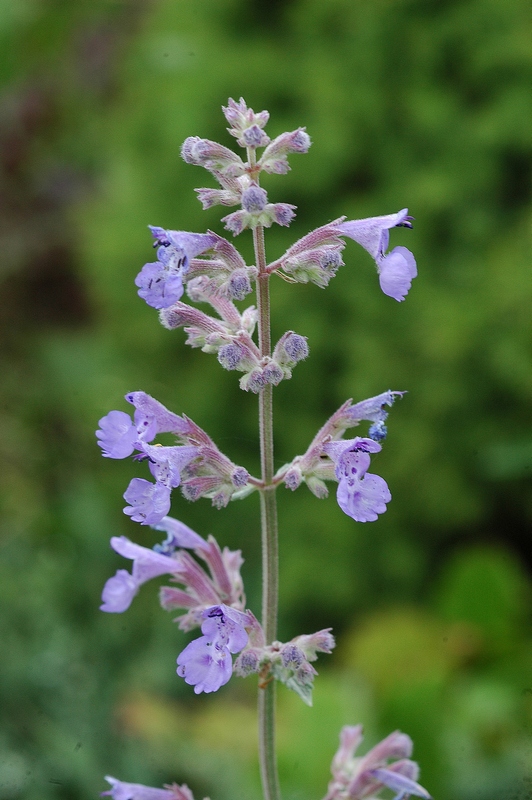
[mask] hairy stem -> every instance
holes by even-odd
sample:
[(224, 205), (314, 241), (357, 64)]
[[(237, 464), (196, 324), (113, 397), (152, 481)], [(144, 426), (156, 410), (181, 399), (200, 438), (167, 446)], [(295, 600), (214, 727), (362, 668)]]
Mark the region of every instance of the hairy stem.
[[(273, 483), (274, 470), (273, 451), (273, 422), (272, 385), (268, 384), (259, 393), (259, 423), (261, 470), (263, 488), (260, 492), (262, 545), (262, 623), (267, 644), (274, 641), (276, 636), (278, 601), (278, 529), (275, 487)], [(276, 759), (275, 738), (275, 681), (270, 681), (265, 685), (259, 685), (258, 710), (259, 714), (259, 756), (263, 791), (265, 800), (280, 800), (280, 793)], [(269, 276), (266, 270), (266, 264), (263, 227), (259, 226), (253, 230), (254, 250), (258, 272), (257, 283), (257, 301), (259, 317), (259, 346), (262, 358), (271, 355)], [(248, 162), (252, 167), (255, 163), (255, 150), (248, 149)]]

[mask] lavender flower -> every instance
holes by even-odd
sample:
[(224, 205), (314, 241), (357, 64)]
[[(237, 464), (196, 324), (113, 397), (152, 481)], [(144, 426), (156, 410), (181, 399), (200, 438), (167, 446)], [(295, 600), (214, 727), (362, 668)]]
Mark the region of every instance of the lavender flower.
[(116, 552), (125, 557), (133, 560), (132, 575), (125, 570), (118, 570), (115, 576), (106, 581), (102, 594), (103, 604), (99, 607), (103, 611), (113, 613), (121, 613), (127, 610), (142, 584), (153, 578), (166, 573), (177, 574), (183, 570), (179, 558), (162, 554), (133, 543), (124, 536), (111, 538), (111, 546)]
[(371, 800), (377, 800), (377, 794), (386, 787), (398, 792), (402, 796), (415, 795), (430, 800), (430, 794), (416, 782), (419, 774), (418, 764), (409, 759), (413, 746), (410, 737), (397, 730), (375, 746), (363, 757), (355, 758), (354, 754), (363, 740), (362, 725), (343, 727), (340, 734), (340, 746), (333, 759), (331, 770), (334, 779), (329, 783), (328, 791), (324, 800)]
[(385, 254), (389, 241), (389, 229), (395, 227), (405, 227), (412, 228), (412, 217), (408, 215), (408, 209), (404, 209), (397, 213), (384, 216), (352, 221), (342, 222), (337, 226), (338, 233), (356, 241), (370, 253), (376, 262), (381, 288), (384, 293), (399, 301), (403, 301), (411, 286), (412, 279), (416, 277), (417, 273), (416, 263), (413, 255), (407, 248), (400, 246), (393, 249), (389, 254)]
[(162, 789), (120, 781), (110, 776), (106, 776), (105, 780), (111, 784), (111, 789), (101, 793), (101, 796), (109, 796), (116, 800), (194, 800), (193, 795), (189, 788), (185, 785), (179, 786), (176, 784), (169, 785)]
[(123, 510), (134, 521), (144, 525), (155, 525), (169, 512), (171, 503), (171, 487), (161, 483), (154, 484), (144, 479), (134, 478), (130, 482), (126, 491), (123, 496), (128, 504)]
[[(212, 497), (214, 505), (226, 505), (237, 490), (247, 491), (247, 471), (231, 462), (216, 446), (204, 431), (191, 420), (174, 414), (153, 398), (143, 392), (132, 392), (125, 397), (136, 409), (133, 422), (124, 412), (112, 411), (100, 420), (100, 428), (96, 434), (104, 456), (115, 458), (127, 457), (135, 450), (140, 451), (133, 457), (140, 461), (147, 461), (155, 483), (139, 478), (132, 479), (123, 497), (129, 505), (123, 511), (135, 521), (145, 525), (155, 525), (167, 515), (170, 508), (171, 490), (181, 485), (185, 496), (193, 500), (204, 495)], [(150, 443), (157, 433), (172, 432), (185, 444), (168, 447)], [(243, 336), (250, 339), (249, 335), (242, 332)]]
[(157, 227), (149, 226), (158, 248), (156, 262), (145, 264), (135, 280), (135, 284), (139, 287), (138, 295), (149, 305), (157, 309), (167, 308), (179, 300), (183, 293), (183, 278), (188, 271), (191, 259), (213, 247), (217, 241), (217, 237), (211, 234), (200, 234), (169, 230)]
[(201, 627), (203, 636), (193, 641), (182, 651), (177, 660), (178, 667), (177, 674), (185, 679), (186, 683), (193, 686), (196, 694), (203, 692), (207, 693), (215, 691), (228, 682), (232, 674), (232, 662), (231, 655), (243, 649), (249, 640), (245, 627), (249, 624), (248, 615), (221, 604), (205, 610), (202, 614), (204, 621)]
[[(165, 610), (186, 609), (186, 613), (177, 619), (180, 628), (186, 631), (201, 624), (203, 610), (224, 603), (239, 612), (245, 605), (245, 599), (240, 571), (243, 561), (240, 551), (222, 550), (212, 535), (206, 540), (183, 523), (170, 517), (164, 517), (155, 528), (168, 534), (166, 540), (150, 549), (133, 543), (124, 536), (111, 538), (111, 547), (122, 556), (133, 560), (132, 574), (122, 569), (106, 582), (102, 595), (103, 603), (100, 610), (119, 614), (127, 609), (143, 583), (159, 575), (170, 574), (175, 582), (182, 584), (183, 589), (161, 586), (160, 597), (161, 605)], [(209, 575), (188, 552), (189, 548), (208, 565)]]
[(367, 473), (370, 463), (370, 458), (369, 454), (378, 452), (382, 449), (380, 444), (369, 438), (356, 437), (351, 440), (343, 440), (323, 445), (323, 451), (332, 458), (336, 466), (335, 473), (339, 483), (337, 494), (337, 500), (340, 507), (347, 515), (359, 522), (375, 521), (379, 514), (386, 512), (386, 505), (392, 498), (385, 480), (379, 476)]

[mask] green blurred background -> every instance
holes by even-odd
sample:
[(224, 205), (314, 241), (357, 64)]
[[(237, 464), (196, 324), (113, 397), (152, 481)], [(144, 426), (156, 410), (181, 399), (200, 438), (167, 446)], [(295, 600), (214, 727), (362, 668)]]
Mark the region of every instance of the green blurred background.
[[(93, 438), (97, 420), (114, 407), (125, 411), (124, 393), (142, 388), (178, 412), (189, 413), (235, 461), (257, 471), (256, 398), (238, 391), (236, 374), (222, 371), (214, 358), (184, 347), (182, 331), (169, 333), (136, 294), (133, 278), (151, 254), (147, 225), (223, 232), (218, 208), (202, 212), (192, 188), (215, 185), (209, 175), (180, 161), (179, 145), (190, 134), (232, 143), (219, 108), (230, 96), (271, 112), (270, 136), (305, 125), (314, 142), (308, 156), (292, 156), (289, 176), (266, 176), (270, 199), (298, 204), (293, 227), (268, 231), (267, 246), (271, 259), (308, 230), (342, 214), (354, 218), (395, 212), (406, 205), (416, 218), (414, 231), (394, 230), (391, 239), (414, 250), (420, 273), (404, 305), (381, 294), (370, 256), (349, 242), (343, 267), (328, 289), (273, 283), (274, 338), (289, 328), (307, 336), (312, 356), (275, 392), (277, 464), (302, 452), (322, 421), (348, 397), (359, 400), (390, 388), (409, 391), (391, 412), (388, 441), (373, 466), (389, 483), (394, 499), (379, 522), (360, 526), (342, 514), (333, 497), (319, 502), (305, 489), (279, 492), (281, 532), (281, 638), (332, 625), (339, 641), (334, 655), (320, 659), (313, 710), (279, 687), (279, 760), (286, 799), (323, 797), (341, 725), (364, 723), (367, 747), (397, 727), (413, 736), (423, 784), (440, 800), (524, 800), (532, 797), (532, 654), (530, 584), (532, 341), (531, 337), (532, 31), (529, 0), (90, 0), (1, 0), (0, 5), (0, 169), (2, 546), (0, 797), (9, 800), (89, 800), (105, 788), (103, 775), (159, 786), (174, 779), (215, 800), (258, 798), (254, 680), (234, 680), (215, 696), (197, 697), (175, 674), (175, 658), (187, 639), (158, 606), (156, 581), (145, 586), (126, 615), (105, 615), (97, 610), (103, 581), (126, 563), (109, 549), (109, 536), (124, 534), (150, 547), (157, 538), (122, 515), (122, 493), (137, 471), (131, 463), (102, 460)], [(177, 495), (172, 513), (194, 528), (244, 552), (249, 606), (258, 612), (260, 556), (257, 497), (218, 512), (205, 501), (190, 505)], [(251, 264), (249, 235), (237, 240)]]

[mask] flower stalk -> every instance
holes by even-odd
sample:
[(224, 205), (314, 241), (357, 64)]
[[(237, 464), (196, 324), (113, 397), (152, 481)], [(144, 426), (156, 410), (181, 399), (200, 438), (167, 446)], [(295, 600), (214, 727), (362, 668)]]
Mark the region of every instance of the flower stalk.
[[(274, 470), (273, 447), (273, 386), (269, 383), (259, 392), (259, 432), (262, 487), (260, 494), (262, 562), (262, 623), (266, 644), (271, 644), (276, 638), (278, 606), (278, 523), (276, 501), (276, 487), (273, 483)], [(280, 791), (276, 757), (275, 734), (275, 680), (259, 682), (258, 695), (259, 754), (262, 785), (265, 800), (280, 800)], [(269, 276), (266, 270), (266, 262), (263, 225), (259, 225), (253, 229), (253, 238), (257, 275), (257, 298), (260, 354), (262, 359), (271, 356), (271, 338)], [(255, 150), (247, 147), (248, 162), (252, 167), (255, 162)]]
[[(202, 188), (196, 190), (204, 209), (217, 204), (242, 207), (221, 219), (235, 237), (245, 229), (252, 230), (255, 264), (249, 267), (232, 243), (212, 231), (201, 234), (150, 226), (158, 260), (145, 264), (135, 280), (140, 298), (159, 312), (160, 322), (169, 330), (184, 327), (188, 345), (215, 355), (223, 369), (240, 371), (239, 388), (258, 395), (261, 478), (256, 478), (222, 452), (206, 432), (187, 416), (178, 416), (143, 391), (130, 392), (125, 398), (134, 408), (132, 415), (115, 409), (100, 419), (97, 437), (103, 456), (113, 459), (133, 458), (152, 480), (134, 477), (123, 495), (128, 504), (123, 510), (133, 521), (166, 534), (166, 540), (148, 549), (122, 536), (110, 539), (113, 550), (133, 562), (131, 573), (122, 568), (104, 584), (101, 611), (123, 614), (145, 582), (165, 574), (173, 585), (160, 587), (160, 604), (166, 611), (183, 610), (175, 620), (184, 632), (199, 627), (202, 635), (191, 641), (177, 657), (177, 674), (198, 694), (218, 691), (235, 675), (243, 678), (255, 674), (258, 680), (259, 759), (264, 800), (281, 800), (276, 758), (275, 733), (275, 687), (277, 680), (311, 706), (317, 653), (330, 653), (336, 644), (330, 628), (297, 636), (285, 643), (277, 641), (278, 589), (278, 528), (276, 489), (282, 483), (293, 492), (304, 483), (319, 500), (328, 496), (326, 481), (338, 482), (337, 498), (340, 509), (357, 522), (375, 521), (392, 498), (384, 479), (368, 472), (371, 455), (379, 452), (386, 435), (387, 409), (402, 392), (390, 390), (357, 403), (345, 402), (324, 424), (303, 455), (297, 456), (274, 473), (273, 387), (291, 377), (296, 364), (309, 356), (307, 337), (288, 329), (272, 348), (269, 279), (275, 273), (290, 284), (313, 282), (324, 289), (341, 265), (345, 237), (353, 239), (373, 257), (383, 293), (401, 302), (417, 273), (413, 255), (402, 245), (387, 253), (391, 228), (413, 226), (407, 209), (384, 216), (351, 221), (340, 218), (308, 233), (269, 266), (266, 261), (264, 229), (274, 224), (289, 226), (296, 207), (285, 202), (271, 203), (259, 182), (261, 172), (282, 175), (290, 169), (288, 154), (307, 152), (312, 141), (303, 127), (271, 139), (263, 129), (270, 116), (231, 99), (223, 110), (231, 133), (247, 152), (247, 162), (223, 145), (193, 135), (184, 142), (181, 153), (187, 163), (204, 167), (220, 183), (220, 189)], [(219, 509), (258, 490), (260, 501), (262, 563), (262, 625), (246, 606), (239, 550), (222, 549), (214, 537), (203, 538), (181, 521), (169, 516), (172, 490), (179, 488), (189, 502), (205, 496)], [(408, 736), (396, 731), (359, 759), (354, 754), (362, 738), (362, 726), (345, 726), (332, 767), (333, 777), (325, 800), (360, 800), (386, 789), (398, 792), (396, 800), (412, 795), (431, 800), (427, 791), (417, 783), (419, 768), (409, 757), (413, 746)], [(109, 776), (110, 789), (103, 793), (115, 800), (195, 800), (187, 785), (171, 784), (162, 789), (119, 781)], [(344, 439), (345, 432), (365, 420), (372, 423), (367, 435)], [(240, 311), (233, 301), (243, 301), (256, 281), (257, 304)], [(185, 289), (191, 303), (209, 303), (211, 314), (181, 301)], [(173, 447), (155, 441), (161, 433), (176, 437)], [(259, 160), (256, 148), (265, 148)]]

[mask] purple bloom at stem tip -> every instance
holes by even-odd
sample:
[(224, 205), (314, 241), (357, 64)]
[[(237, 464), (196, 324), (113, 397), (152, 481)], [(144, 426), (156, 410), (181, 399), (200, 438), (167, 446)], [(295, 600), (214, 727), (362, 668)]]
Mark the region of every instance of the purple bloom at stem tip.
[(203, 621), (201, 628), (203, 635), (189, 643), (177, 659), (177, 674), (185, 679), (186, 683), (193, 686), (196, 693), (217, 691), (220, 687), (228, 682), (232, 674), (232, 663), (231, 654), (237, 653), (245, 647), (248, 641), (248, 635), (244, 627), (250, 623), (246, 614), (228, 606), (222, 604), (205, 609), (202, 613)]
[(399, 301), (404, 300), (417, 273), (416, 263), (413, 255), (407, 248), (400, 246), (394, 248), (389, 254), (385, 253), (389, 243), (389, 229), (395, 227), (405, 227), (412, 228), (413, 217), (408, 215), (408, 209), (404, 209), (397, 213), (383, 216), (344, 222), (337, 225), (337, 233), (350, 238), (357, 242), (369, 252), (376, 262), (381, 288), (384, 293)]

